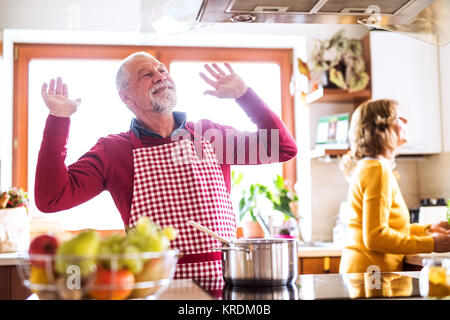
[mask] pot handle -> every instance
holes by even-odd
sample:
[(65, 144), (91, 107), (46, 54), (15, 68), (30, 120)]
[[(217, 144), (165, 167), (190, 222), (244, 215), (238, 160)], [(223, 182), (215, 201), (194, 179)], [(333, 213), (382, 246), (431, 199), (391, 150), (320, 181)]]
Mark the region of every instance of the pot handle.
[(245, 252), (250, 253), (250, 250), (248, 248), (236, 247), (223, 247), (219, 248), (215, 247), (217, 248), (213, 248), (214, 250), (225, 251), (237, 250), (238, 251), (247, 251)]

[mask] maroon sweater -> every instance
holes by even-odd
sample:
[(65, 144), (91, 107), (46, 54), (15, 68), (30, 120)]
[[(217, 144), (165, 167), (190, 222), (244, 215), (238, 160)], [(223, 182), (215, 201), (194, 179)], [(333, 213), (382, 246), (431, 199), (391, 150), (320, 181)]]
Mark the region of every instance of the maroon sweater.
[[(112, 135), (102, 138), (85, 154), (77, 161), (67, 167), (65, 161), (67, 150), (66, 146), (68, 138), (70, 123), (70, 118), (62, 118), (49, 115), (46, 124), (37, 163), (35, 183), (35, 200), (37, 208), (43, 212), (54, 212), (69, 209), (91, 199), (106, 189), (110, 192), (126, 226), (129, 222), (133, 190), (133, 181), (134, 171), (131, 136), (132, 131)], [(225, 184), (229, 194), (231, 189), (230, 174), (230, 165), (236, 164), (260, 164), (274, 162), (269, 158), (256, 156), (256, 162), (253, 154), (258, 151), (250, 148), (249, 141), (262, 139), (266, 142), (267, 148), (271, 153), (271, 145), (270, 132), (267, 139), (258, 132), (252, 133), (243, 139), (237, 139), (232, 150), (227, 150), (227, 144), (225, 140), (231, 135), (241, 136), (244, 134), (230, 127), (214, 123), (208, 120), (201, 120), (196, 126), (201, 125), (201, 134), (207, 133), (208, 138), (215, 147), (221, 145), (223, 149), (216, 154), (222, 154), (222, 159), (218, 159), (222, 170)], [(279, 129), (279, 162), (283, 162), (294, 158), (298, 152), (295, 141), (280, 119), (255, 93), (251, 88), (246, 93), (236, 101), (242, 108), (259, 129)], [(142, 136), (141, 140), (144, 146), (149, 147), (172, 142), (171, 137), (165, 138)], [(223, 137), (223, 143), (215, 145), (210, 133), (217, 129), (218, 137)], [(194, 130), (194, 122), (186, 122), (186, 129), (192, 134)], [(238, 157), (238, 152), (242, 151), (245, 147), (246, 154), (244, 163)], [(233, 151), (235, 156), (231, 159), (225, 159), (227, 152)]]

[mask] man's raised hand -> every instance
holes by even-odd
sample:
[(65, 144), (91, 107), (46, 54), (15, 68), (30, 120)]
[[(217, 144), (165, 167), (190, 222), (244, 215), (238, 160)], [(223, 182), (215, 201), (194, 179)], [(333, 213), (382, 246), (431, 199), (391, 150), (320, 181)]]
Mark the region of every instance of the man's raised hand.
[(233, 70), (229, 63), (224, 64), (228, 70), (230, 74), (226, 74), (216, 63), (213, 63), (212, 66), (205, 64), (205, 68), (210, 74), (214, 79), (211, 79), (201, 72), (200, 73), (201, 78), (215, 89), (213, 90), (208, 90), (203, 93), (208, 94), (215, 96), (219, 98), (231, 98), (235, 99), (239, 98), (244, 95), (247, 90), (247, 86), (243, 81)]
[(45, 103), (49, 109), (51, 115), (59, 117), (69, 117), (76, 111), (78, 106), (81, 102), (82, 99), (70, 100), (68, 96), (68, 90), (67, 85), (63, 83), (61, 77), (57, 77), (56, 81), (53, 79), (51, 79), (49, 84), (43, 83), (41, 91), (42, 96)]

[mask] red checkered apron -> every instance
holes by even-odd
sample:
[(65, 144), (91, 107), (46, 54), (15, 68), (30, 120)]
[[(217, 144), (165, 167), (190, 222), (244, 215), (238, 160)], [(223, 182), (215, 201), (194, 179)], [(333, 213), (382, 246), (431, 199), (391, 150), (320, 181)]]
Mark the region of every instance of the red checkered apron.
[(236, 223), (230, 199), (225, 186), (223, 175), (213, 148), (209, 142), (194, 134), (195, 142), (185, 139), (153, 147), (144, 147), (141, 141), (132, 133), (134, 165), (134, 184), (129, 226), (133, 227), (141, 216), (148, 216), (162, 227), (171, 226), (179, 231), (177, 238), (171, 244), (172, 248), (178, 249), (183, 255), (179, 260), (174, 277), (179, 279), (186, 278), (196, 279), (201, 278), (222, 277), (221, 252), (213, 249), (221, 247), (221, 243), (212, 237), (196, 229), (187, 223), (191, 219), (223, 237), (229, 239), (236, 237)]

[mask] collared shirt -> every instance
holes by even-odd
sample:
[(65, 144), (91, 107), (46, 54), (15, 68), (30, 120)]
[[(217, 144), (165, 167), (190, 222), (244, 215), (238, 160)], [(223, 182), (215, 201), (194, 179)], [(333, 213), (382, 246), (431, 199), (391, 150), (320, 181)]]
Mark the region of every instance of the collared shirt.
[[(163, 137), (156, 133), (148, 129), (141, 124), (139, 122), (136, 118), (133, 118), (130, 128), (136, 136), (137, 138), (141, 138), (141, 135), (155, 137), (163, 138)], [(173, 114), (174, 119), (176, 128), (171, 134), (171, 137), (175, 135), (181, 130), (185, 127), (186, 121), (186, 113), (184, 112), (174, 111)]]

